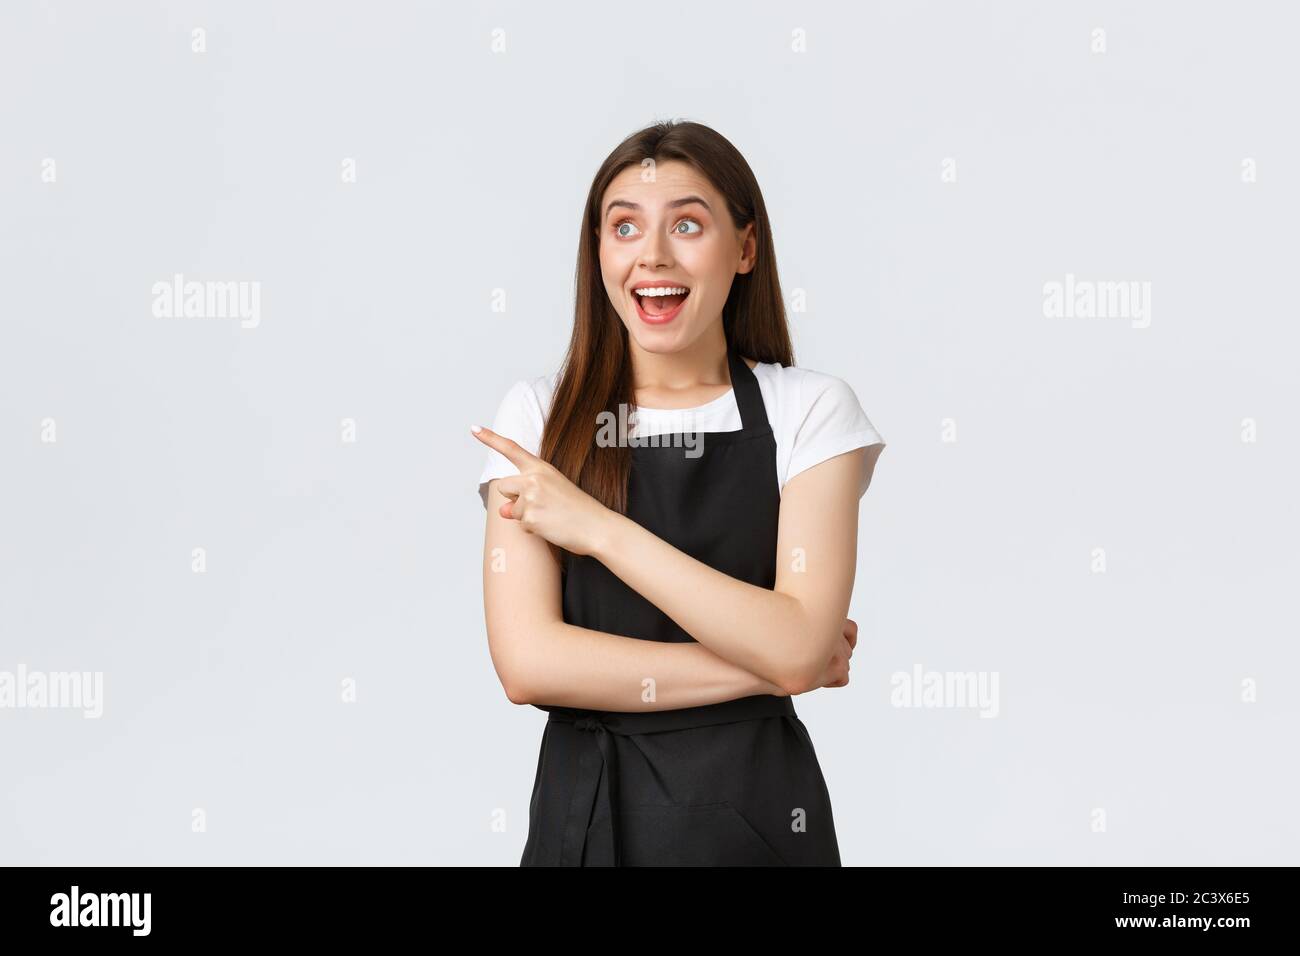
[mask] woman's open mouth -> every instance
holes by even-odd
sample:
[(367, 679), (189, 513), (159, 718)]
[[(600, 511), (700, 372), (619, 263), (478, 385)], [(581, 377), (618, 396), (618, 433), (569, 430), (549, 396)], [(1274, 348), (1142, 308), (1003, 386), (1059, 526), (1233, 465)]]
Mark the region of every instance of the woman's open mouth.
[(680, 311), (690, 293), (689, 288), (675, 285), (661, 285), (640, 287), (633, 290), (632, 294), (639, 317), (648, 324), (661, 325), (672, 321)]

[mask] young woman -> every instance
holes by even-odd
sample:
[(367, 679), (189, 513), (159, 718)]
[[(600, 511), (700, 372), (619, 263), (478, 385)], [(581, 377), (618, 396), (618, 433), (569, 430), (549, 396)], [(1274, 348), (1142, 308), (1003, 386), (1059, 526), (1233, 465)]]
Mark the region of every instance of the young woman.
[(855, 572), (858, 505), (884, 444), (844, 380), (794, 366), (765, 205), (750, 167), (732, 143), (697, 123), (658, 123), (629, 137), (604, 161), (591, 185), (580, 239), (575, 323), (564, 364), (556, 375), (516, 383), (503, 400), (492, 429), (471, 428), (490, 450), (479, 488), (487, 511), (484, 590), (490, 656), (509, 699), (548, 711), (530, 806), (529, 831), (520, 865), (841, 865), (830, 798), (808, 730), (795, 712), (791, 695), (845, 685), (857, 627), (846, 619)]

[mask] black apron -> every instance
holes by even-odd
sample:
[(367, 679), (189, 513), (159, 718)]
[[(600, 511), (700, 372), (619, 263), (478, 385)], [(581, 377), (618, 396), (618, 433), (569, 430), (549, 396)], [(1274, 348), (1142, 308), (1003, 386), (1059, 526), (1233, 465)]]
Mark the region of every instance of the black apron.
[[(757, 865), (841, 865), (829, 794), (808, 732), (787, 696), (757, 695), (718, 703), (675, 710), (619, 712), (536, 705), (548, 712), (530, 805), (529, 831), (520, 866)], [(673, 546), (726, 574), (771, 590), (775, 585), (780, 497), (776, 468), (776, 446), (757, 381), (750, 367), (729, 347), (730, 378), (743, 423), (739, 431), (701, 434), (702, 454), (695, 458), (661, 434), (659, 447), (633, 445), (627, 516)], [(666, 642), (694, 642), (679, 626), (594, 558), (566, 554), (563, 590), (564, 621), (574, 625), (623, 636)]]

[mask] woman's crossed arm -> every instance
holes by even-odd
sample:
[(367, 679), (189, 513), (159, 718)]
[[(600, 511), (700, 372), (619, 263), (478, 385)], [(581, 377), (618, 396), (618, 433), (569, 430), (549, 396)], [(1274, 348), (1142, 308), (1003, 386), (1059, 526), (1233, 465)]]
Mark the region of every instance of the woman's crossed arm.
[[(777, 578), (774, 591), (741, 581), (693, 558), (591, 498), (556, 469), (504, 437), (482, 428), (477, 437), (513, 462), (521, 474), (490, 482), (484, 569), (484, 590), (490, 654), (511, 701), (616, 710), (676, 709), (756, 694), (799, 694), (818, 687), (845, 685), (857, 627), (845, 619), (855, 574), (858, 488), (866, 448), (845, 453), (804, 471), (784, 486), (778, 535)], [(559, 569), (547, 541), (578, 554), (590, 554), (681, 626), (699, 644), (667, 644), (618, 636), (566, 624), (562, 618)]]

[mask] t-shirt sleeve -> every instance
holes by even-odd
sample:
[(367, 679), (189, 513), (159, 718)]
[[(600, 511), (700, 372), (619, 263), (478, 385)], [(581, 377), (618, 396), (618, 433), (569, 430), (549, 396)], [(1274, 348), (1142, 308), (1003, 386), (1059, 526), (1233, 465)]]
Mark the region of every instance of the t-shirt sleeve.
[(786, 476), (786, 483), (800, 473), (828, 459), (861, 447), (867, 447), (857, 496), (862, 497), (871, 482), (877, 458), (885, 445), (883, 438), (870, 421), (851, 386), (843, 380), (831, 375), (814, 373), (806, 376), (800, 384), (798, 409), (799, 421), (793, 439), (791, 456)]
[[(506, 393), (499, 406), (495, 417), (489, 427), (495, 432), (513, 440), (532, 454), (538, 455), (543, 425), (543, 416), (537, 395), (528, 382), (522, 380), (515, 383)], [(518, 474), (519, 470), (505, 457), (493, 449), (484, 447), (486, 455), (479, 485), (479, 493), (485, 510), (487, 506), (488, 483), (494, 479)]]

